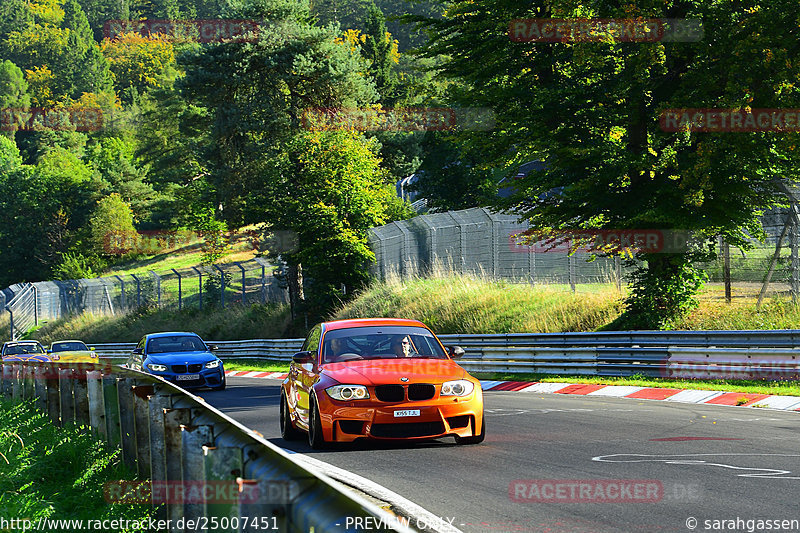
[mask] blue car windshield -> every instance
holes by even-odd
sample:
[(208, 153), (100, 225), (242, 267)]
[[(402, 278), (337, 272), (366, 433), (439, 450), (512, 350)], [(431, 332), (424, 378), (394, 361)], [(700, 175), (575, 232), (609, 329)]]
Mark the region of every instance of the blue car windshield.
[(448, 359), (438, 341), (431, 332), (422, 327), (398, 326), (369, 326), (332, 330), (325, 333), (323, 345), (323, 363), (338, 362), (361, 359), (390, 359), (408, 357), (435, 359)]
[(153, 338), (148, 341), (147, 348), (147, 353), (151, 354), (164, 353), (207, 351), (205, 344), (199, 337), (186, 335), (166, 336)]

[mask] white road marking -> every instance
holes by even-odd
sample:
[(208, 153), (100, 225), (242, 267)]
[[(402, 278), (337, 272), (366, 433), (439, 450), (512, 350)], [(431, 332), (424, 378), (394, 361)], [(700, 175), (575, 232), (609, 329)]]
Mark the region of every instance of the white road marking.
[(744, 473), (737, 474), (737, 477), (768, 478), (773, 479), (800, 479), (800, 476), (787, 476), (793, 471), (780, 469), (753, 467), (745, 467), (716, 462), (710, 462), (701, 458), (706, 457), (724, 458), (729, 457), (743, 458), (758, 457), (795, 457), (800, 458), (800, 454), (769, 454), (747, 453), (722, 453), (720, 454), (677, 454), (673, 455), (643, 454), (613, 454), (593, 457), (592, 461), (625, 463), (632, 462), (662, 462), (666, 464), (717, 467), (733, 470), (751, 471)]

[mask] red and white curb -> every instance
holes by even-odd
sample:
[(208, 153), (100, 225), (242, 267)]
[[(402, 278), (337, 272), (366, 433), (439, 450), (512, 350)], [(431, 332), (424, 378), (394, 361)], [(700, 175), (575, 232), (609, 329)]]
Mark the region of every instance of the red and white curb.
[(237, 377), (258, 378), (281, 379), (285, 379), (288, 375), (287, 373), (275, 372), (249, 371), (226, 371), (225, 375), (229, 377)]
[[(800, 411), (800, 396), (786, 396), (706, 390), (642, 387), (638, 386), (626, 386), (545, 382), (488, 381), (482, 380), (481, 384), (483, 391), (495, 391), (562, 394), (625, 398), (641, 400), (657, 400), (684, 403), (719, 405), (758, 408), (766, 408), (790, 411)], [(279, 372), (241, 371), (226, 371), (226, 376), (233, 377), (285, 379), (288, 374)]]
[(627, 398), (633, 399), (656, 400), (684, 403), (721, 405), (745, 407), (764, 408), (792, 411), (800, 411), (800, 396), (787, 396), (706, 390), (662, 388), (589, 384), (516, 382), (512, 381), (481, 381), (482, 389), (486, 391), (498, 391), (579, 395)]

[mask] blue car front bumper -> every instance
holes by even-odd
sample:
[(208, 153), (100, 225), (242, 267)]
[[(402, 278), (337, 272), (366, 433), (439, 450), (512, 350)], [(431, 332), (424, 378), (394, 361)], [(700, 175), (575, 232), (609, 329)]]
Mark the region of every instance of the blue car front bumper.
[(220, 387), (224, 381), (224, 370), (221, 365), (217, 368), (209, 369), (204, 369), (199, 372), (191, 373), (157, 372), (151, 372), (158, 376), (183, 388), (194, 388), (209, 387), (213, 388)]

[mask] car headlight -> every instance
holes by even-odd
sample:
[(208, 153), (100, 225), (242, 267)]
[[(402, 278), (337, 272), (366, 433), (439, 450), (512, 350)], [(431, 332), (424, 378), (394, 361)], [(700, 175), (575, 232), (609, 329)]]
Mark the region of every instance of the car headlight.
[(217, 360), (209, 362), (205, 364), (205, 368), (209, 369), (218, 368), (221, 362), (218, 358)]
[(147, 364), (148, 368), (152, 371), (157, 372), (163, 372), (167, 371), (167, 367), (166, 365), (158, 364)]
[(370, 397), (370, 396), (366, 387), (361, 385), (336, 385), (326, 389), (327, 394), (332, 398), (337, 400), (344, 401), (366, 399)]
[(457, 380), (453, 381), (449, 381), (442, 384), (440, 396), (466, 396), (472, 393), (474, 389), (474, 385), (471, 381), (465, 380)]

